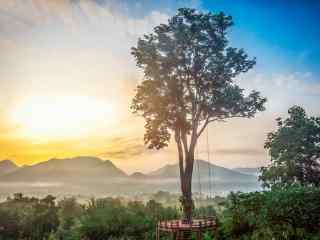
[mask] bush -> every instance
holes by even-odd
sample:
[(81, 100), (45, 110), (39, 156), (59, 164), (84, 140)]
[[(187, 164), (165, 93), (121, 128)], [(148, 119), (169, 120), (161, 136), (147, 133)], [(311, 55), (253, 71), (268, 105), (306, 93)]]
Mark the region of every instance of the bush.
[(33, 198), (25, 197), (21, 194), (15, 194), (13, 199), (9, 198), (6, 202), (0, 204), (0, 240), (27, 239), (38, 239), (45, 240), (49, 238), (50, 233), (56, 231), (58, 225), (57, 208), (55, 205), (55, 198), (49, 195), (42, 199)]
[(227, 208), (224, 213), (221, 230), (223, 232), (226, 239), (257, 239), (261, 240), (280, 239), (286, 240), (297, 239), (320, 239), (320, 189), (313, 187), (292, 186), (284, 189), (275, 188), (270, 191), (247, 193), (238, 193), (229, 195)]
[(138, 202), (132, 202), (125, 206), (115, 199), (108, 198), (106, 199), (91, 200), (89, 205), (81, 219), (81, 226), (80, 231), (82, 236), (89, 240), (118, 239), (132, 239), (147, 240), (155, 238), (155, 230), (157, 221), (161, 219), (170, 218), (177, 218), (177, 210), (172, 208), (165, 208), (160, 204), (150, 200), (146, 205)]

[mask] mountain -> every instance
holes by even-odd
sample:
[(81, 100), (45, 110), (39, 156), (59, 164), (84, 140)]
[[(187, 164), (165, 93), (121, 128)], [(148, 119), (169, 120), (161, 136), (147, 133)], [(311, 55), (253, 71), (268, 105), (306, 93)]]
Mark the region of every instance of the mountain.
[(24, 167), (3, 176), (0, 179), (1, 182), (13, 181), (18, 182), (83, 182), (102, 181), (107, 180), (111, 178), (120, 178), (128, 176), (124, 172), (115, 166), (112, 162), (108, 160), (104, 160), (94, 157), (74, 157), (76, 158), (57, 159), (53, 159), (33, 165)]
[(260, 174), (260, 168), (256, 167), (258, 168), (234, 168), (233, 170), (238, 172), (246, 174), (255, 176), (259, 176)]
[(178, 164), (168, 164), (156, 170), (149, 173), (148, 176), (162, 178), (177, 178), (179, 175), (179, 171)]
[(131, 174), (130, 177), (130, 178), (138, 180), (144, 180), (149, 178), (151, 177), (140, 172), (135, 172)]
[[(197, 180), (200, 171), (200, 178), (203, 180), (207, 180), (211, 179), (215, 181), (234, 182), (252, 181), (256, 181), (256, 177), (226, 168), (212, 164), (202, 160), (197, 160), (199, 161), (195, 161), (193, 176), (193, 180)], [(179, 171), (178, 164), (173, 164), (171, 165), (166, 165), (163, 167), (150, 173), (149, 172), (149, 176), (160, 178), (179, 178)]]
[(15, 171), (20, 168), (15, 164), (15, 163), (10, 160), (4, 160), (0, 161), (0, 176), (3, 176), (11, 173)]
[[(141, 193), (153, 193), (159, 191), (179, 192), (180, 188), (178, 164), (166, 165), (159, 169), (148, 174), (138, 172), (128, 175), (108, 160), (103, 160), (96, 157), (74, 157), (76, 158), (53, 159), (30, 166), (18, 167), (6, 161), (0, 165), (5, 166), (11, 166), (11, 170), (4, 175), (0, 176), (0, 196), (8, 196), (14, 193), (20, 192), (42, 196), (50, 193), (58, 196), (73, 195), (80, 195), (88, 197), (95, 196), (106, 196), (124, 194), (135, 195)], [(211, 164), (205, 161), (200, 160), (195, 162), (193, 180), (193, 191), (207, 194), (213, 192), (217, 194), (226, 194), (231, 191), (255, 191), (260, 189), (260, 185), (256, 176), (241, 173), (222, 167)], [(199, 182), (198, 165), (200, 170), (200, 180)], [(211, 178), (209, 178), (209, 168), (211, 171)]]

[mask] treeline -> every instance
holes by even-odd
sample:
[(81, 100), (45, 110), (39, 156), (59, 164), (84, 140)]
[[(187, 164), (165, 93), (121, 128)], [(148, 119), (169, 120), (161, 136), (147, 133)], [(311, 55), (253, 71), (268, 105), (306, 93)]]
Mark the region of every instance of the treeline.
[[(16, 194), (0, 204), (0, 240), (78, 240), (82, 239), (91, 240), (146, 240), (155, 239), (155, 229), (157, 221), (167, 219), (176, 219), (181, 217), (179, 207), (165, 207), (152, 199), (144, 204), (140, 202), (123, 203), (118, 199), (111, 198), (93, 199), (84, 204), (78, 203), (75, 198), (68, 198), (58, 201), (51, 195), (41, 199)], [(217, 212), (210, 206), (196, 207), (195, 212), (195, 217), (206, 216), (217, 216), (218, 228), (215, 233), (206, 235), (207, 240), (214, 239), (219, 240), (235, 239), (244, 240), (248, 239), (259, 240), (281, 239), (295, 240), (299, 239), (314, 240), (320, 239), (320, 189), (316, 187), (291, 186), (284, 188), (274, 188), (270, 191), (247, 193), (232, 193), (222, 202), (218, 202), (223, 210)]]
[(170, 207), (164, 207), (160, 204), (154, 201), (150, 201), (145, 204), (138, 202), (130, 202), (126, 204), (122, 203), (119, 199), (110, 198), (96, 199), (92, 199), (85, 204), (79, 204), (75, 198), (66, 198), (60, 201), (56, 202), (54, 197), (50, 195), (41, 199), (23, 196), (22, 194), (15, 194), (13, 198), (9, 198), (4, 202), (0, 204), (0, 239), (3, 240), (51, 240), (58, 239), (65, 240), (88, 239), (96, 240), (117, 239), (150, 239), (154, 238), (156, 222), (161, 219), (168, 219), (177, 218), (179, 214), (177, 209)]

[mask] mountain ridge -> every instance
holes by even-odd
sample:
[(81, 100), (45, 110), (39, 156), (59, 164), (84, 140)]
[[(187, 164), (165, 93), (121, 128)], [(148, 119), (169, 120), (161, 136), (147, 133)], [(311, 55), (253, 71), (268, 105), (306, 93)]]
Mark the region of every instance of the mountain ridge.
[[(200, 174), (200, 178), (205, 179), (211, 179), (217, 181), (225, 180), (226, 181), (249, 181), (253, 179), (253, 176), (248, 174), (243, 173), (230, 169), (213, 164), (203, 160), (195, 160), (194, 169), (193, 173), (194, 179)], [(156, 170), (149, 173), (148, 175), (153, 177), (164, 178), (179, 178), (179, 169), (178, 164), (168, 164)], [(198, 166), (199, 168), (200, 171), (198, 171)]]
[(96, 157), (84, 156), (69, 158), (53, 158), (43, 162), (17, 169), (17, 170), (11, 173), (4, 175), (0, 176), (0, 181), (62, 181), (79, 181), (82, 179), (87, 179), (91, 181), (100, 176), (113, 177), (111, 178), (121, 177), (125, 177), (128, 175), (120, 169), (115, 166), (110, 160), (103, 160)]
[[(99, 196), (109, 196), (113, 194), (125, 194), (150, 193), (158, 191), (180, 192), (180, 186), (178, 164), (172, 164), (166, 165), (150, 173), (146, 174), (139, 172), (128, 174), (123, 171), (109, 160), (103, 160), (98, 157), (83, 157), (65, 158), (61, 159), (53, 158), (43, 162), (28, 166), (19, 167), (14, 171), (0, 177), (0, 195), (6, 196), (18, 192), (43, 195), (50, 193), (62, 196), (68, 195)], [(195, 162), (193, 181), (193, 192), (202, 191), (202, 193), (208, 193), (212, 191), (223, 194), (230, 191), (255, 191), (259, 189), (258, 177), (244, 174), (222, 167), (214, 165), (202, 160)], [(198, 164), (200, 171), (200, 179), (198, 172)], [(211, 172), (209, 179), (209, 168)]]
[[(46, 181), (50, 182), (55, 181), (79, 181), (81, 182), (85, 180), (90, 181), (101, 181), (116, 178), (124, 178), (144, 180), (151, 179), (172, 179), (179, 178), (179, 171), (178, 164), (167, 164), (157, 169), (146, 174), (139, 172), (128, 174), (116, 166), (112, 161), (90, 156), (77, 156), (79, 157), (67, 158), (52, 158), (46, 161), (35, 164), (22, 167), (19, 167), (9, 160), (0, 161), (0, 167), (3, 165), (11, 165), (12, 171), (8, 171), (4, 174), (0, 174), (0, 181), (5, 182), (9, 181), (10, 182), (16, 181), (27, 182)], [(209, 163), (203, 160), (196, 160), (195, 162), (193, 175), (195, 180), (196, 177), (200, 177), (204, 180), (225, 181), (249, 181), (253, 180), (253, 175), (240, 172), (234, 169), (230, 169)], [(200, 171), (197, 170), (199, 166)]]
[(0, 176), (2, 176), (13, 172), (17, 170), (18, 169), (20, 168), (11, 160), (5, 159), (7, 160), (4, 160), (0, 161)]
[(238, 171), (238, 172), (250, 175), (258, 176), (260, 175), (260, 171), (261, 167), (240, 167), (236, 168), (231, 169), (237, 171)]

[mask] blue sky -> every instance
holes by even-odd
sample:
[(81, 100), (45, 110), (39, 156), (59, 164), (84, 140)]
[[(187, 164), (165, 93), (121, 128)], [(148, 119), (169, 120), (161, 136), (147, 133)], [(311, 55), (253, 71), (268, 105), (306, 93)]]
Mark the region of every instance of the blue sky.
[[(233, 16), (235, 23), (235, 33), (232, 40), (236, 43), (238, 38), (241, 38), (245, 48), (249, 49), (252, 44), (261, 45), (261, 51), (266, 51), (270, 50), (276, 61), (286, 61), (286, 67), (289, 70), (297, 69), (319, 73), (320, 61), (320, 49), (319, 47), (320, 33), (319, 23), (320, 1), (225, 1), (218, 1), (203, 1), (202, 7), (211, 11), (220, 10)], [(269, 62), (263, 61), (264, 56), (257, 56), (266, 66), (273, 69), (276, 62), (272, 61)]]
[[(165, 0), (163, 1), (136, 1), (132, 7), (132, 1), (125, 1), (121, 4), (128, 4), (128, 13), (137, 16), (148, 14), (151, 11), (161, 10), (171, 12), (178, 7), (189, 6), (207, 11), (216, 12), (222, 11), (233, 17), (235, 24), (232, 30), (231, 35), (232, 41), (234, 45), (245, 48), (248, 52), (254, 54), (258, 59), (258, 64), (271, 71), (280, 69), (288, 71), (296, 70), (303, 71), (309, 71), (320, 74), (320, 50), (319, 46), (320, 36), (319, 18), (320, 6), (320, 1), (278, 0), (261, 0), (257, 1), (241, 0), (214, 0), (192, 1), (175, 1)], [(106, 1), (100, 0), (101, 3)]]

